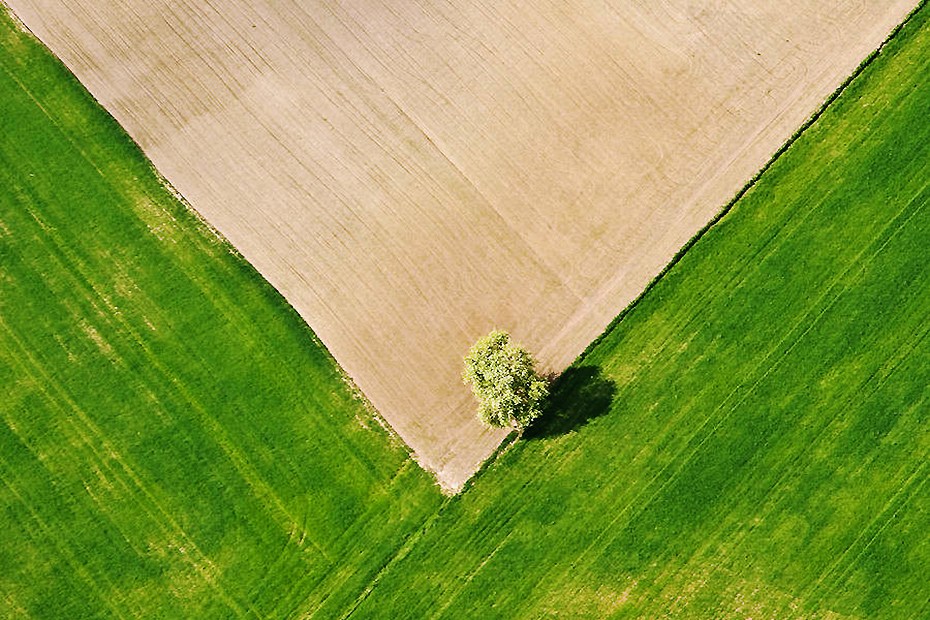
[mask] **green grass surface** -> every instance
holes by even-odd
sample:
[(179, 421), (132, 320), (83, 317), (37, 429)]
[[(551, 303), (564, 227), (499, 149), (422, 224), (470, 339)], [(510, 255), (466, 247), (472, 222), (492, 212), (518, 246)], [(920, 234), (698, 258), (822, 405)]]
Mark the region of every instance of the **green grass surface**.
[[(359, 610), (361, 616), (472, 618), (608, 617), (625, 618), (930, 618), (930, 337), (930, 11), (924, 9), (713, 229), (578, 363), (580, 369), (556, 391), (555, 426), (515, 445), (462, 497), (448, 505), (408, 556), (390, 569)], [(572, 415), (591, 419), (573, 426)]]
[(283, 299), (165, 190), (135, 146), (62, 67), (36, 42), (16, 30), (0, 7), (0, 617), (74, 618), (107, 617), (170, 618), (282, 617), (316, 609), (328, 617), (351, 601), (407, 536), (435, 510), (442, 498), (430, 479), (378, 425), (348, 387), (326, 351)]
[(348, 391), (331, 359), (280, 297), (163, 189), (135, 147), (62, 68), (31, 40), (0, 19), (0, 592), (1, 617), (292, 617), (315, 611), (319, 617), (433, 617), (922, 618), (930, 616), (930, 402), (930, 18), (925, 8), (756, 184), (559, 383), (546, 422), (503, 454), (461, 497), (446, 501)]

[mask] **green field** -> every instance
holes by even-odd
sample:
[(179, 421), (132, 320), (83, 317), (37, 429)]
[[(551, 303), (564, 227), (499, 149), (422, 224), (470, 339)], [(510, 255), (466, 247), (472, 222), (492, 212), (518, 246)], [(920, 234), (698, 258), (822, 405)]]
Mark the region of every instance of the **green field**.
[[(577, 364), (576, 379), (557, 390), (555, 429), (513, 447), (458, 500), (450, 504), (412, 552), (388, 572), (360, 609), (362, 616), (474, 618), (606, 617), (629, 618), (930, 618), (930, 188), (930, 11), (924, 9), (715, 227)], [(589, 418), (571, 425), (572, 414)]]
[(546, 421), (497, 459), (459, 498), (446, 499), (350, 391), (330, 356), (276, 292), (164, 189), (136, 147), (44, 48), (0, 18), (0, 526), (0, 617), (74, 618), (89, 617), (330, 617), (565, 618), (930, 618), (930, 166), (930, 12), (925, 7), (756, 183), (557, 384)]
[(76, 618), (95, 617), (281, 617), (321, 607), (325, 616), (349, 603), (412, 530), (434, 513), (442, 498), (432, 481), (382, 429), (348, 387), (327, 352), (283, 299), (165, 190), (135, 146), (45, 49), (16, 30), (0, 11), (0, 407), (0, 617)]

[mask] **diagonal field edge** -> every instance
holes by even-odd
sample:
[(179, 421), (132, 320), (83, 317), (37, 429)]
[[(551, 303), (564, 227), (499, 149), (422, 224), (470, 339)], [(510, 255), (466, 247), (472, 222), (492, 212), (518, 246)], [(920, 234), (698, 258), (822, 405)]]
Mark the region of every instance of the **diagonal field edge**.
[(828, 96), (820, 106), (779, 148), (772, 156), (713, 218), (682, 246), (669, 263), (651, 280), (640, 294), (612, 320), (603, 333), (593, 340), (573, 363), (577, 363), (587, 356), (625, 316), (629, 314), (656, 285), (684, 256), (696, 243), (728, 213), (745, 194), (755, 186), (765, 172), (771, 168), (776, 162), (823, 114), (829, 107), (863, 72), (878, 56), (886, 45), (891, 42), (926, 4), (929, 0), (919, 0), (917, 5), (889, 34), (881, 44), (868, 55), (844, 81), (841, 85)]
[[(397, 416), (397, 408), (390, 411), (384, 407), (385, 400), (383, 395), (376, 398), (376, 394), (370, 390), (370, 381), (368, 386), (362, 384), (358, 364), (354, 364), (352, 368), (346, 365), (346, 360), (348, 359), (341, 348), (334, 346), (330, 340), (323, 339), (327, 342), (328, 348), (340, 356), (343, 368), (347, 370), (349, 375), (356, 377), (357, 381), (356, 382), (370, 397), (375, 406), (380, 407), (386, 418), (393, 423), (397, 421), (392, 419), (392, 418)], [(453, 166), (462, 170), (465, 177), (470, 181), (473, 186), (477, 187), (478, 185), (475, 181), (475, 177), (473, 173), (469, 171), (461, 165), (462, 159), (462, 153), (454, 150), (450, 151), (450, 135), (441, 136), (443, 135), (437, 136), (435, 133), (436, 126), (431, 127), (435, 131), (426, 131), (426, 135), (429, 137), (429, 141), (434, 144), (436, 150), (438, 150)], [(563, 362), (566, 363), (571, 360), (569, 358), (574, 355), (574, 351), (578, 350), (590, 343), (589, 339), (591, 335), (603, 333), (603, 331), (599, 324), (596, 330), (590, 329), (584, 333), (584, 338), (578, 338), (579, 342), (572, 342), (571, 345), (572, 350), (570, 353), (553, 351), (551, 352), (554, 357), (557, 353), (566, 357), (566, 359), (558, 361), (557, 365), (561, 366)], [(293, 16), (293, 17), (305, 25), (310, 24), (315, 29), (314, 32), (318, 30), (322, 32), (326, 29), (321, 30), (318, 23), (324, 16), (319, 16), (311, 15), (309, 11), (304, 10), (300, 7), (298, 7)], [(443, 460), (446, 456), (441, 455), (437, 458), (434, 453), (433, 456), (421, 460), (424, 466), (436, 472), (442, 473), (444, 467), (450, 464)], [(551, 330), (547, 331), (547, 329), (538, 328), (538, 333), (534, 334), (532, 338), (538, 341), (544, 340), (547, 333), (551, 333)], [(409, 114), (407, 109), (402, 106), (404, 112), (408, 114), (413, 124), (418, 126), (422, 129), (425, 127), (422, 122), (422, 118), (415, 117)], [(402, 90), (400, 91), (389, 87), (390, 92), (386, 93), (387, 98), (397, 101), (398, 92), (402, 95), (404, 94)], [(412, 412), (409, 411), (405, 412), (420, 416), (436, 414), (438, 412), (432, 411), (422, 411)], [(429, 390), (422, 389), (422, 385), (417, 385), (413, 388), (409, 389), (405, 389), (405, 393), (413, 393), (419, 391), (424, 392)], [(410, 443), (409, 438), (409, 433), (406, 435), (402, 432), (400, 436), (408, 439), (407, 443), (413, 446), (414, 451), (418, 453), (421, 457), (423, 455), (423, 451), (418, 451), (416, 445)], [(603, 324), (610, 322), (610, 319), (616, 316), (613, 310), (611, 310), (608, 316), (604, 316), (598, 319), (599, 322), (602, 318), (604, 322)], [(465, 469), (457, 470), (463, 479), (467, 479), (468, 475), (474, 470), (465, 471)], [(456, 325), (455, 329), (461, 329), (464, 324), (460, 321), (449, 321), (451, 326), (454, 322)], [(670, 254), (678, 248), (680, 250), (680, 246), (676, 240), (674, 247), (668, 248)], [(364, 67), (360, 67), (361, 74), (368, 74), (371, 72), (367, 70), (371, 68), (371, 67), (366, 68)], [(287, 294), (288, 292), (286, 287), (282, 288), (279, 281), (276, 285), (278, 289)], [(473, 320), (469, 319), (472, 322), (464, 326), (470, 330), (475, 326), (471, 323), (474, 323), (478, 320), (477, 319)], [(297, 303), (291, 298), (291, 303), (292, 307), (301, 308), (301, 304)], [(413, 365), (429, 366), (431, 364), (420, 364), (415, 360), (411, 360), (410, 364)], [(784, 127), (784, 132), (779, 131), (779, 135), (783, 135), (792, 129), (790, 127)], [(830, 77), (831, 83), (835, 83), (834, 78), (839, 81), (840, 75)], [(333, 330), (331, 329), (327, 333), (327, 337), (331, 339), (333, 338)], [(181, 190), (183, 192), (189, 195), (190, 194), (186, 189), (175, 183)], [(636, 286), (636, 294), (641, 293), (643, 287), (639, 286)], [(464, 443), (460, 441), (458, 445), (466, 445), (470, 442), (466, 439)], [(202, 204), (197, 200), (193, 198), (192, 202), (199, 205)], [(717, 199), (714, 199), (712, 207), (714, 207), (718, 204)], [(317, 322), (311, 318), (310, 323), (316, 326)], [(734, 187), (741, 179), (737, 179), (732, 184)], [(532, 342), (529, 344), (533, 345), (539, 346), (539, 342)], [(558, 88), (550, 93), (551, 94), (558, 94)], [(302, 162), (303, 167), (307, 168), (309, 164)], [(490, 448), (487, 452), (483, 452), (484, 456), (491, 452)], [(467, 420), (470, 416), (466, 413), (463, 413)], [(326, 30), (326, 34), (331, 34), (332, 30)], [(887, 28), (892, 28), (891, 23), (887, 24)], [(282, 5), (282, 10), (287, 10), (286, 6)], [(452, 481), (452, 477), (447, 478), (447, 482)], [(595, 50), (595, 53), (599, 53), (604, 50)], [(852, 59), (849, 63), (851, 65), (856, 59)], [(486, 191), (481, 191), (482, 196), (486, 194)], [(444, 380), (442, 384), (446, 385), (449, 383)], [(656, 19), (660, 16), (652, 15), (653, 18)], [(548, 152), (544, 148), (539, 152)], [(648, 280), (644, 279), (644, 284), (648, 284)], [(18, 2), (13, 2), (10, 4), (18, 5)], [(23, 2), (24, 6), (30, 4), (27, 2)], [(384, 89), (384, 82), (379, 82), (382, 86)], [(167, 174), (167, 176), (174, 178), (172, 174)], [(560, 312), (560, 310), (556, 309), (552, 312)], [(341, 24), (340, 28), (345, 27), (345, 24)], [(454, 487), (457, 486), (457, 483), (450, 485)], [(813, 103), (813, 102), (808, 102), (804, 105), (811, 103), (811, 108)], [(565, 284), (567, 290), (571, 287)], [(364, 339), (364, 336), (358, 336), (358, 338)], [(517, 230), (523, 231), (523, 229), (518, 227)], [(354, 15), (353, 18), (358, 18), (358, 15)], [(885, 26), (883, 26), (883, 34), (885, 31)], [(450, 156), (450, 152), (456, 156)], [(603, 300), (597, 300), (598, 304)], [(483, 317), (482, 321), (489, 317)], [(519, 312), (513, 311), (517, 314), (521, 314)], [(79, 6), (76, 2), (74, 6)], [(293, 155), (294, 151), (289, 151)], [(565, 177), (570, 178), (570, 174)], [(665, 265), (665, 260), (661, 262)], [(439, 479), (443, 479), (442, 474)], [(230, 23), (227, 19), (226, 24)], [(369, 126), (368, 131), (372, 130)], [(453, 381), (456, 377), (452, 376)], [(739, 177), (743, 178), (741, 173)], [(347, 334), (345, 337), (350, 338)], [(761, 155), (758, 159), (762, 159)], [(232, 239), (228, 235), (227, 238)], [(345, 330), (349, 332), (353, 330)], [(651, 266), (649, 271), (652, 271)], [(465, 401), (462, 401), (463, 406)], [(480, 463), (480, 458), (477, 462)], [(105, 19), (100, 21), (106, 21)], [(505, 324), (503, 327), (507, 327)], [(531, 331), (529, 327), (527, 329)], [(403, 410), (403, 407), (399, 408)], [(386, 327), (385, 329), (390, 329)], [(451, 452), (447, 454), (452, 454)], [(699, 219), (703, 219), (703, 217)], [(584, 341), (588, 340), (588, 342)]]

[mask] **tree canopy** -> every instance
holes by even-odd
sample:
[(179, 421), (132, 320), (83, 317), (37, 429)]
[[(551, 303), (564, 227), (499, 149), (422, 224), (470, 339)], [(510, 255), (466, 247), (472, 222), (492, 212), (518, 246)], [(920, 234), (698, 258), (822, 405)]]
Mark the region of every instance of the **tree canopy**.
[(510, 335), (504, 331), (496, 330), (477, 341), (465, 357), (464, 383), (470, 384), (479, 403), (478, 418), (487, 425), (498, 428), (515, 427), (523, 431), (541, 412), (541, 406), (548, 393), (548, 384), (535, 369), (535, 361), (525, 349), (511, 341)]

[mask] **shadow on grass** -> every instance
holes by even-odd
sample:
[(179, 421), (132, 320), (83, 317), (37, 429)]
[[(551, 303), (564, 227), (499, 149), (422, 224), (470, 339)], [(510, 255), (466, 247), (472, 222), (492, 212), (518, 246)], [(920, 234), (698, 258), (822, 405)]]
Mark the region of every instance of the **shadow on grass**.
[(612, 402), (617, 390), (616, 384), (610, 379), (602, 375), (600, 368), (592, 366), (571, 367), (554, 380), (550, 388), (550, 396), (541, 415), (523, 434), (526, 439), (539, 439), (561, 435), (582, 427), (592, 420), (607, 413), (610, 409)]

